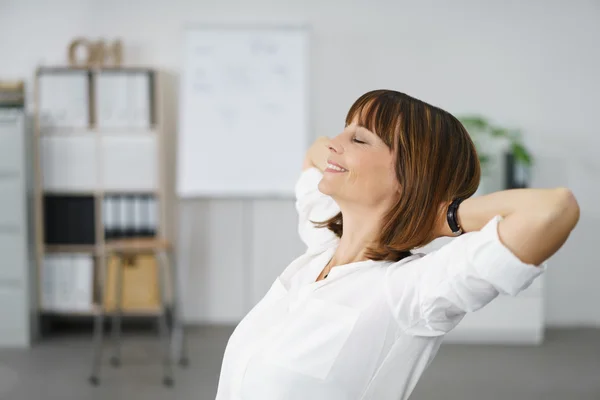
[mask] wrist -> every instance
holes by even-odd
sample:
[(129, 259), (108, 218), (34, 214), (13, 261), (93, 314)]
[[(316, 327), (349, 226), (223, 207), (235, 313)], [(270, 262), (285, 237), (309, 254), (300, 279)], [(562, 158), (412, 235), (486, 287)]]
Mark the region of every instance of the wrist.
[(463, 233), (471, 232), (480, 230), (489, 220), (493, 215), (488, 216), (488, 210), (486, 210), (485, 204), (481, 203), (483, 195), (476, 198), (472, 197), (465, 199), (460, 205), (457, 211), (456, 218), (462, 229)]

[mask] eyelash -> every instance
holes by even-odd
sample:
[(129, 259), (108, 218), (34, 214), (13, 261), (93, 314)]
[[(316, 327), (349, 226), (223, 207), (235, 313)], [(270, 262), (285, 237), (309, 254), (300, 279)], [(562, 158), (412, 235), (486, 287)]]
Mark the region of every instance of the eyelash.
[(361, 141), (355, 138), (353, 138), (352, 141), (356, 143), (363, 144), (367, 143), (362, 141)]

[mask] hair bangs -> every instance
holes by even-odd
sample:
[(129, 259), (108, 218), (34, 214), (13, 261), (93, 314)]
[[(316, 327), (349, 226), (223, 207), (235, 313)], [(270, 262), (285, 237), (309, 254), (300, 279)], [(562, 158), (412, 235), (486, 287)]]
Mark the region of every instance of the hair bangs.
[(402, 109), (403, 102), (398, 102), (398, 99), (388, 95), (387, 91), (382, 90), (367, 93), (359, 98), (351, 107), (346, 117), (346, 126), (354, 122), (363, 127), (378, 135), (382, 140), (390, 149), (394, 149), (396, 141), (395, 139), (401, 127)]

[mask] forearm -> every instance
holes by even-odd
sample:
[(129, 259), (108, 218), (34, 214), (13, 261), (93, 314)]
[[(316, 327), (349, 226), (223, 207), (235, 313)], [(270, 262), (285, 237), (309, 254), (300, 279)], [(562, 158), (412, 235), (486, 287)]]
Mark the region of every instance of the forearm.
[(562, 246), (577, 223), (579, 218), (579, 208), (576, 200), (569, 189), (558, 188), (556, 189), (516, 189), (497, 192), (487, 195), (468, 199), (462, 202), (458, 210), (458, 221), (465, 232), (478, 231), (497, 214), (503, 217), (498, 228), (498, 234), (504, 245), (523, 261), (534, 264), (538, 264), (550, 257)]
[(458, 221), (464, 232), (468, 232), (480, 230), (490, 219), (497, 215), (506, 218), (516, 213), (521, 214), (529, 219), (544, 219), (547, 217), (559, 207), (559, 203), (562, 199), (560, 195), (562, 189), (512, 189), (492, 193), (487, 195), (469, 198), (462, 202), (458, 210)]

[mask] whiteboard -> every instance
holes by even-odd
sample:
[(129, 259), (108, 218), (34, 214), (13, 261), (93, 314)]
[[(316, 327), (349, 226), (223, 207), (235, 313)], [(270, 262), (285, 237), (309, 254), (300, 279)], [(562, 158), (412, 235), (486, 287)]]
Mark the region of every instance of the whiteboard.
[(203, 26), (186, 29), (185, 33), (184, 62), (180, 84), (180, 108), (177, 150), (177, 194), (181, 198), (203, 197), (233, 197), (292, 196), (294, 185), (300, 173), (304, 155), (309, 144), (308, 97), (309, 39), (308, 30), (303, 27), (262, 27)]

